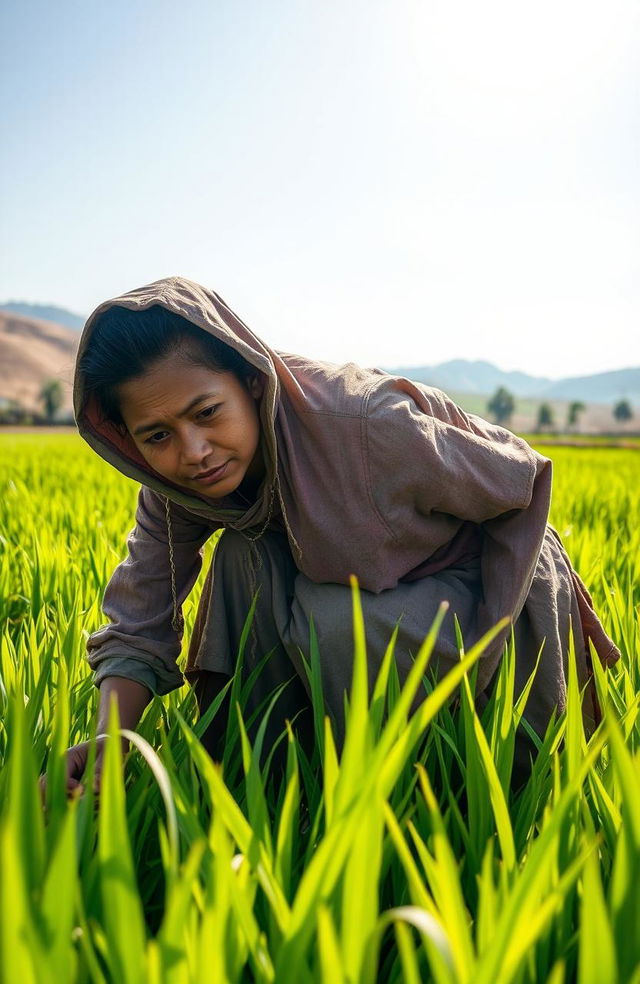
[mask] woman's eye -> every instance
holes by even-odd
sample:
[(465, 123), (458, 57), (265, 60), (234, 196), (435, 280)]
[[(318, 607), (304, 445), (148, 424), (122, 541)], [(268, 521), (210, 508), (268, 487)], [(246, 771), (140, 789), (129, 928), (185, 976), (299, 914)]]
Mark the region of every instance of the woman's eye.
[(157, 432), (149, 436), (145, 441), (146, 444), (154, 445), (160, 443), (167, 436), (167, 432)]
[(217, 409), (218, 405), (212, 405), (212, 406), (205, 408), (197, 415), (201, 418), (207, 419), (212, 416)]

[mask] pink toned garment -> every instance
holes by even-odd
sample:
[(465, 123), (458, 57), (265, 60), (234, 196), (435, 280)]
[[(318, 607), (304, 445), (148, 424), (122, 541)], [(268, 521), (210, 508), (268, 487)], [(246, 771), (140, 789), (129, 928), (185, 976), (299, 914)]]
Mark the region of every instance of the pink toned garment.
[[(467, 647), (504, 616), (526, 628), (533, 648), (545, 643), (545, 665), (564, 673), (569, 615), (574, 614), (579, 674), (583, 683), (589, 678), (588, 639), (605, 666), (620, 655), (595, 614), (590, 597), (564, 554), (544, 549), (551, 492), (551, 462), (511, 432), (461, 410), (442, 391), (354, 363), (340, 366), (274, 351), (252, 333), (215, 292), (181, 278), (167, 278), (104, 303), (88, 318), (79, 348), (80, 358), (99, 316), (115, 303), (137, 311), (159, 303), (235, 348), (264, 375), (266, 384), (260, 410), (266, 476), (254, 505), (240, 508), (234, 497), (215, 501), (172, 486), (148, 468), (129, 438), (101, 420), (95, 406), (85, 400), (82, 375), (76, 371), (74, 401), (79, 432), (103, 458), (142, 485), (136, 526), (129, 538), (129, 557), (115, 570), (104, 600), (109, 622), (89, 640), (89, 663), (94, 667), (118, 659), (118, 675), (141, 665), (154, 672), (155, 691), (163, 694), (184, 682), (176, 664), (181, 642), (173, 627), (165, 500), (169, 501), (175, 554), (177, 599), (181, 605), (198, 575), (201, 545), (214, 530), (224, 526), (254, 532), (267, 527), (286, 530), (295, 564), (311, 582), (347, 585), (353, 573), (364, 590), (378, 594), (480, 557), (483, 600), (466, 613), (465, 623), (474, 626)], [(509, 629), (497, 638), (481, 659), (477, 689), (482, 692), (495, 673)]]

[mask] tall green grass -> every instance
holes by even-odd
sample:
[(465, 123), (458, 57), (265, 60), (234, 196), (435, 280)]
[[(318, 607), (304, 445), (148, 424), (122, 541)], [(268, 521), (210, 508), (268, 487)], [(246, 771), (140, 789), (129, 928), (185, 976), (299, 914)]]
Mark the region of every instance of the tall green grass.
[[(438, 626), (432, 626), (404, 688), (399, 685), (390, 642), (369, 702), (362, 616), (354, 587), (354, 667), (345, 745), (340, 756), (322, 711), (316, 645), (311, 646), (316, 742), (307, 754), (288, 729), (285, 777), (277, 780), (261, 747), (268, 706), (252, 747), (242, 712), (247, 697), (238, 678), (223, 767), (210, 760), (199, 740), (208, 720), (198, 722), (194, 697), (188, 686), (150, 704), (122, 771), (117, 712), (112, 708), (100, 802), (92, 795), (91, 759), (83, 797), (66, 799), (63, 750), (92, 734), (97, 694), (84, 658), (84, 637), (102, 621), (99, 600), (132, 523), (136, 487), (94, 458), (78, 439), (3, 435), (0, 441), (0, 887), (0, 979), (13, 982), (320, 982), (324, 984), (420, 982), (639, 982), (640, 978), (640, 760), (638, 756), (639, 471), (636, 451), (553, 449), (556, 471), (552, 518), (624, 656), (612, 672), (595, 674), (605, 721), (589, 741), (583, 733), (579, 688), (571, 662), (567, 712), (550, 724), (527, 783), (514, 793), (512, 779), (515, 727), (526, 708), (513, 694), (513, 651), (504, 659), (494, 697), (480, 714), (474, 702), (474, 667), (483, 645), (467, 652), (452, 675), (434, 686), (427, 667)], [(42, 807), (36, 777), (47, 769), (47, 803)], [(197, 605), (199, 585), (185, 610), (188, 631)], [(409, 714), (418, 693), (423, 701), (415, 716)]]

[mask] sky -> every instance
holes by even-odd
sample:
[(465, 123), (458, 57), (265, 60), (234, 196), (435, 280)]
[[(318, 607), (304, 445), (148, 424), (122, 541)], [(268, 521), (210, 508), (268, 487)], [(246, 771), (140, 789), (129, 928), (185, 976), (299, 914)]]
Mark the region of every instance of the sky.
[(6, 0), (0, 9), (0, 298), (56, 304), (86, 315), (103, 300), (165, 276), (182, 275), (211, 287), (272, 347), (322, 359), (391, 367), (433, 364), (455, 358), (486, 359), (501, 367), (557, 378), (640, 365), (640, 1), (636, 0), (324, 0), (98, 0)]

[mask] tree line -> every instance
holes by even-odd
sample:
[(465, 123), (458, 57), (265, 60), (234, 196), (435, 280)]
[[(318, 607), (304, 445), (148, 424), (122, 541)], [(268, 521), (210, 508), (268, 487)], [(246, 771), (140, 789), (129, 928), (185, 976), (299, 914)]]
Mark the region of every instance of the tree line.
[(37, 424), (51, 424), (59, 422), (59, 414), (63, 404), (64, 398), (62, 383), (57, 379), (49, 379), (42, 384), (38, 396), (38, 402), (42, 408), (42, 413), (35, 412), (23, 406), (18, 400), (8, 399), (0, 408), (0, 424), (28, 425)]
[[(497, 424), (508, 425), (512, 418), (515, 408), (515, 399), (512, 393), (504, 387), (499, 387), (487, 403), (487, 408)], [(550, 403), (544, 402), (538, 406), (536, 430), (543, 430), (553, 428), (556, 422), (553, 409)], [(569, 404), (567, 411), (566, 426), (568, 430), (578, 430), (580, 417), (587, 406), (581, 401), (574, 401)], [(631, 403), (626, 398), (615, 403), (612, 409), (612, 415), (617, 423), (622, 424), (632, 419), (634, 415)]]

